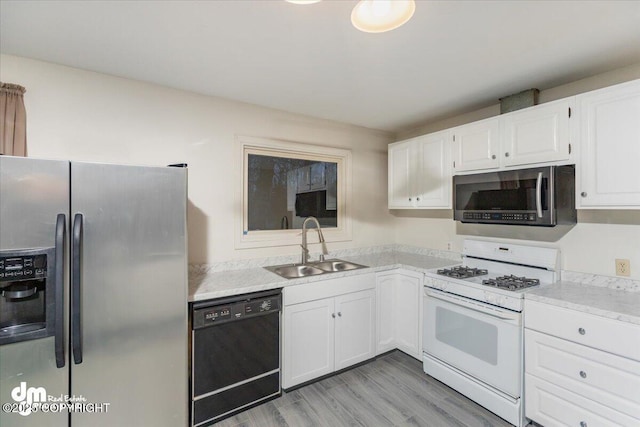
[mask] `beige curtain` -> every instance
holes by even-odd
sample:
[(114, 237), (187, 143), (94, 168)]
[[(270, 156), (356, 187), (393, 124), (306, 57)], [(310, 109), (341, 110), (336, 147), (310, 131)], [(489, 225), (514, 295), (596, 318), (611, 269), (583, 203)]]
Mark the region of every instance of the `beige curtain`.
[(24, 104), (23, 95), (27, 89), (19, 85), (0, 82), (0, 155), (27, 156), (26, 139), (26, 112)]

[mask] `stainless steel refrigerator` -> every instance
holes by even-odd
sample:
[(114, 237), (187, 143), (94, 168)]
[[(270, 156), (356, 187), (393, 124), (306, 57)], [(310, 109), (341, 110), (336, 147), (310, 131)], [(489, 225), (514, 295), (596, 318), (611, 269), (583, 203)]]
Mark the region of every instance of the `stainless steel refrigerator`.
[(182, 426), (188, 423), (187, 403), (188, 365), (186, 221), (187, 169), (172, 167), (139, 167), (0, 156), (0, 369), (0, 426)]

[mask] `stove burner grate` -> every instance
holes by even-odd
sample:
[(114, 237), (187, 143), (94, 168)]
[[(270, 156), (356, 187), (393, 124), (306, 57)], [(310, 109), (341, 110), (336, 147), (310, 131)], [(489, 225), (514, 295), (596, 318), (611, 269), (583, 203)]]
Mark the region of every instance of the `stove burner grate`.
[(505, 276), (501, 276), (494, 279), (486, 279), (482, 281), (482, 285), (493, 286), (497, 288), (511, 290), (515, 290), (522, 289), (539, 285), (540, 283), (539, 279), (533, 279), (524, 277), (520, 277), (513, 275), (509, 275)]
[(457, 266), (449, 269), (441, 269), (437, 270), (437, 274), (442, 275), (449, 277), (461, 279), (483, 275), (487, 275), (488, 271), (485, 269), (472, 268), (464, 266)]

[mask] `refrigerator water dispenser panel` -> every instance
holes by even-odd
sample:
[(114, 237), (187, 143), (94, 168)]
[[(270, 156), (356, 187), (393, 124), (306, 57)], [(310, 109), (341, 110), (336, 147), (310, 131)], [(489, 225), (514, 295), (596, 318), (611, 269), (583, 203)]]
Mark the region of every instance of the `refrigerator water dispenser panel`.
[(0, 345), (8, 344), (51, 336), (54, 332), (54, 322), (55, 308), (53, 304), (55, 288), (55, 284), (53, 271), (55, 254), (55, 248), (40, 248), (5, 251), (0, 251)]

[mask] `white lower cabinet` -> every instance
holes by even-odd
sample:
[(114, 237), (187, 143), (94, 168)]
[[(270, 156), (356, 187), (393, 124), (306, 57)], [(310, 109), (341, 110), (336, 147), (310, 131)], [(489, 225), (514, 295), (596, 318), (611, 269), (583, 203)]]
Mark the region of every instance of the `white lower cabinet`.
[(283, 336), (283, 388), (287, 389), (330, 373), (367, 360), (375, 356), (375, 275), (371, 273), (290, 287), (283, 290), (284, 309)]
[(364, 291), (342, 295), (335, 298), (335, 311), (336, 315), (335, 328), (335, 370), (339, 370), (360, 362), (367, 360), (375, 356), (375, 291), (371, 289)]
[(330, 298), (293, 305), (284, 309), (284, 355), (285, 365), (283, 369), (284, 376), (283, 383), (284, 388), (308, 381), (314, 378), (330, 373), (334, 371), (334, 320), (331, 316), (334, 312), (334, 299)]
[(640, 326), (525, 299), (525, 416), (545, 426), (640, 426), (640, 359), (638, 347), (640, 340)]
[(422, 274), (405, 270), (396, 270), (389, 272), (377, 274), (377, 336), (376, 355), (396, 348), (421, 361), (421, 340), (422, 336), (421, 329), (421, 292), (423, 283)]

